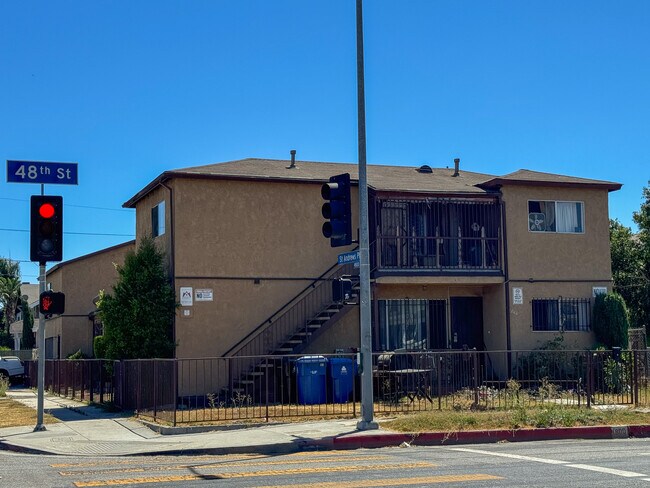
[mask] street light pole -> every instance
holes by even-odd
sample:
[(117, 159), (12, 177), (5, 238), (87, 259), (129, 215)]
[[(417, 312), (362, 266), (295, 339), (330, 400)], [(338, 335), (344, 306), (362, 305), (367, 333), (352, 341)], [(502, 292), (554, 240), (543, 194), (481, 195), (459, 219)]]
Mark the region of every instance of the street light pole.
[(362, 418), (357, 425), (357, 429), (362, 430), (378, 429), (378, 425), (373, 420), (372, 350), (371, 323), (371, 309), (368, 212), (368, 193), (366, 163), (365, 97), (364, 76), (362, 0), (356, 0), (357, 53), (358, 138), (359, 174), (359, 217), (360, 233), (359, 240), (360, 262), (360, 346), (361, 368), (361, 414)]

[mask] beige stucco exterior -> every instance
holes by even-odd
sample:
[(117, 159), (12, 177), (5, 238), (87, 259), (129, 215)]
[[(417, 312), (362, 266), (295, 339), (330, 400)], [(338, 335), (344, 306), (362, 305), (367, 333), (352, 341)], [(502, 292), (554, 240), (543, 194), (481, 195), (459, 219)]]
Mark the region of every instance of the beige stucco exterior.
[[(192, 288), (192, 303), (180, 306), (175, 321), (176, 358), (220, 357), (266, 320), (270, 318), (302, 290), (336, 263), (336, 255), (354, 248), (331, 248), (321, 233), (321, 181), (292, 181), (255, 177), (195, 176), (186, 172), (180, 176), (162, 177), (151, 184), (127, 205), (136, 207), (138, 239), (152, 232), (151, 209), (164, 200), (166, 207), (166, 231), (155, 240), (169, 257), (169, 267), (177, 297), (181, 302), (181, 288)], [(499, 228), (501, 268), (488, 272), (430, 272), (421, 269), (372, 275), (373, 301), (414, 299), (443, 300), (447, 303), (447, 335), (450, 349), (462, 347), (453, 340), (450, 301), (454, 298), (477, 297), (482, 305), (482, 347), (491, 351), (532, 349), (557, 336), (559, 332), (536, 332), (532, 330), (531, 300), (537, 298), (592, 298), (594, 286), (611, 288), (611, 269), (608, 232), (608, 193), (613, 187), (606, 184), (590, 184), (563, 177), (562, 184), (527, 181), (523, 184), (504, 181), (490, 187), (489, 194), (457, 195), (453, 198), (493, 198), (502, 204), (503, 213)], [(535, 233), (528, 230), (528, 200), (580, 201), (584, 210), (584, 232), (579, 234)], [(358, 309), (353, 309), (316, 336), (301, 352), (310, 354), (327, 353), (359, 347)], [(593, 344), (592, 332), (566, 332), (565, 337), (568, 347), (584, 348)], [(212, 300), (197, 301), (196, 290), (211, 290)], [(513, 288), (522, 289), (523, 303), (513, 303)], [(393, 191), (385, 195), (408, 200), (412, 195)], [(352, 187), (353, 210), (357, 205), (357, 186)], [(376, 308), (373, 313), (375, 333), (377, 326)], [(426, 203), (421, 189), (416, 196)], [(503, 370), (505, 364), (495, 364), (496, 369)], [(431, 192), (432, 199), (441, 196)]]
[[(508, 264), (508, 294), (510, 305), (511, 348), (517, 350), (535, 349), (557, 336), (557, 332), (541, 332), (532, 330), (531, 299), (562, 298), (593, 298), (593, 287), (606, 287), (611, 292), (611, 264), (609, 240), (608, 192), (602, 189), (593, 189), (521, 186), (512, 185), (501, 188), (506, 214), (506, 232)], [(574, 201), (582, 202), (584, 207), (584, 233), (571, 233), (533, 232), (528, 230), (528, 204), (529, 200)], [(579, 349), (591, 346), (595, 340), (592, 332), (565, 332), (565, 345)], [(523, 304), (513, 304), (513, 288), (520, 288), (523, 294)]]
[[(177, 345), (176, 357), (212, 357), (221, 355), (334, 264), (341, 249), (333, 249), (321, 234), (322, 220), (318, 218), (321, 206), (320, 185), (304, 183), (256, 182), (229, 180), (173, 179), (173, 210), (175, 287), (180, 301), (180, 287), (213, 290), (213, 301), (195, 301), (191, 307), (181, 307), (176, 317), (175, 338)], [(161, 200), (160, 195), (138, 203), (137, 231), (150, 232), (150, 208)], [(170, 232), (159, 238), (163, 242), (168, 242)], [(352, 203), (356, 206), (356, 194)]]
[(52, 355), (63, 358), (79, 350), (90, 358), (93, 353), (93, 322), (88, 315), (96, 309), (93, 300), (98, 296), (100, 290), (110, 290), (118, 275), (114, 264), (123, 264), (126, 253), (134, 249), (133, 241), (126, 243), (55, 265), (47, 274), (46, 281), (53, 291), (60, 291), (65, 293), (65, 314), (46, 320), (45, 329), (46, 342), (52, 345)]

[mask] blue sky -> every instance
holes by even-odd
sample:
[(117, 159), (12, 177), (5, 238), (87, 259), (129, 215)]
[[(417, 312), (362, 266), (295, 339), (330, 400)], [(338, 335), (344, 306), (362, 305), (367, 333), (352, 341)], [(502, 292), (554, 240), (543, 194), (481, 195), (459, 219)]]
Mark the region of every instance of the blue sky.
[[(127, 240), (134, 234), (134, 213), (120, 206), (164, 170), (250, 157), (289, 158), (289, 149), (296, 149), (301, 160), (357, 162), (355, 27), (355, 0), (66, 1), (51, 1), (0, 2), (0, 160), (78, 161), (79, 186), (46, 186), (46, 193), (64, 195), (66, 232), (115, 235), (65, 235), (65, 260)], [(631, 214), (640, 207), (642, 187), (648, 184), (650, 151), (650, 2), (368, 0), (364, 1), (368, 162), (374, 164), (447, 166), (460, 156), (462, 169), (501, 175), (521, 168), (622, 182), (623, 190), (610, 194), (610, 216), (632, 226)], [(28, 197), (39, 192), (38, 185), (6, 183), (4, 166), (0, 183), (0, 230), (0, 241), (0, 256), (27, 261), (29, 213)], [(37, 266), (26, 261), (21, 267), (24, 280), (36, 281)]]

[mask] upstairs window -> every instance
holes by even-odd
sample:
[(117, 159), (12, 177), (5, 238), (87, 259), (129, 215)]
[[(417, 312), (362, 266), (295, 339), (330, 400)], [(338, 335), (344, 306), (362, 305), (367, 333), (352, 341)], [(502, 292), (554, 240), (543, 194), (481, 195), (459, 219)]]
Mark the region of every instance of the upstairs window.
[(165, 202), (161, 201), (159, 204), (152, 208), (151, 212), (152, 228), (152, 236), (155, 237), (165, 234)]
[(534, 331), (589, 331), (591, 314), (590, 307), (590, 299), (585, 299), (558, 298), (556, 299), (532, 299), (532, 327)]
[(528, 202), (528, 227), (531, 232), (584, 233), (584, 210), (582, 202), (568, 201), (534, 201), (532, 200)]

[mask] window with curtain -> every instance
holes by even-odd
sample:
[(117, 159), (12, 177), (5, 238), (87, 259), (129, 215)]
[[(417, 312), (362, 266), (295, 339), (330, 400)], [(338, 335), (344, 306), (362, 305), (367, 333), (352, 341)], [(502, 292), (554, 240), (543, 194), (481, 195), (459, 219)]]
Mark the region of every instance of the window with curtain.
[(429, 320), (428, 300), (379, 300), (380, 349), (388, 351), (399, 349), (419, 350), (428, 348), (427, 337), (427, 332)]
[(584, 233), (584, 222), (583, 206), (583, 202), (555, 201), (528, 201), (528, 227), (531, 232)]

